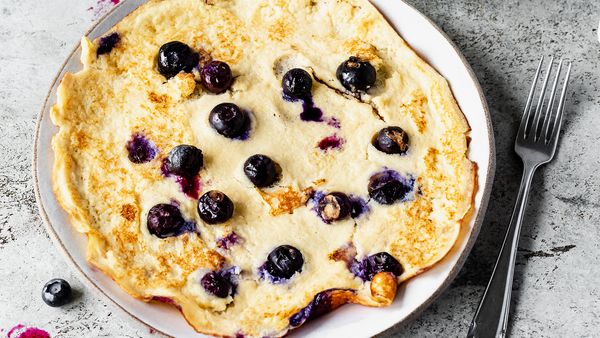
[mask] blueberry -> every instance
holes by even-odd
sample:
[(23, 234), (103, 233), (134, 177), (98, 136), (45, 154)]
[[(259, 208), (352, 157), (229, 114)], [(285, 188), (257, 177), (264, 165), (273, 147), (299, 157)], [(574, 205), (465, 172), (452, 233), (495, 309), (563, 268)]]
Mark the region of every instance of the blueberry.
[(213, 224), (224, 223), (232, 217), (234, 209), (233, 203), (227, 195), (219, 191), (214, 190), (206, 193), (198, 200), (198, 211), (200, 218), (209, 224)]
[(324, 221), (329, 222), (340, 220), (344, 219), (350, 215), (351, 207), (350, 201), (347, 195), (340, 192), (334, 192), (324, 196), (319, 202), (317, 206), (317, 210), (320, 216)]
[(158, 72), (168, 79), (173, 77), (182, 72), (190, 72), (199, 64), (199, 54), (195, 52), (187, 45), (178, 41), (173, 41), (163, 45), (159, 50), (158, 59)]
[(386, 252), (381, 252), (370, 256), (367, 258), (368, 274), (368, 279), (371, 280), (377, 273), (384, 272), (388, 272), (392, 273), (397, 277), (401, 275), (403, 271), (403, 268), (399, 262), (393, 256)]
[(227, 63), (219, 61), (211, 61), (204, 65), (200, 72), (201, 76), (201, 81), (204, 87), (209, 91), (216, 94), (219, 94), (224, 92), (231, 86), (233, 79), (232, 71)]
[(252, 156), (245, 161), (244, 166), (244, 173), (253, 184), (257, 187), (266, 187), (271, 185), (278, 179), (277, 167), (276, 163), (270, 158), (267, 156), (258, 154)]
[(192, 177), (198, 174), (203, 164), (203, 155), (202, 151), (194, 146), (188, 145), (179, 145), (172, 149), (169, 154), (166, 163), (168, 172), (185, 177)]
[(292, 98), (296, 99), (300, 99), (309, 97), (311, 93), (312, 85), (312, 79), (308, 72), (304, 70), (299, 68), (295, 68), (287, 72), (284, 76), (282, 82), (282, 86), (284, 94)]
[(44, 285), (42, 292), (42, 298), (44, 302), (48, 305), (52, 307), (59, 307), (64, 305), (68, 303), (71, 299), (72, 295), (72, 291), (71, 287), (68, 282), (62, 279), (52, 279)]
[(378, 134), (373, 143), (376, 149), (388, 154), (404, 154), (407, 152), (409, 145), (409, 138), (407, 133), (400, 127), (393, 126), (382, 129)]
[(376, 69), (368, 62), (362, 61), (356, 57), (352, 56), (338, 67), (336, 74), (338, 79), (345, 88), (353, 92), (362, 91), (366, 91), (374, 85), (376, 80)]
[(268, 256), (266, 265), (266, 269), (268, 273), (275, 277), (289, 279), (296, 273), (302, 271), (304, 261), (302, 253), (297, 249), (288, 245), (282, 245), (273, 250)]
[(383, 172), (373, 175), (370, 179), (368, 187), (369, 196), (380, 204), (389, 205), (394, 203), (404, 198), (409, 193), (409, 188), (407, 187), (398, 179), (388, 172)]
[(209, 116), (209, 121), (212, 127), (220, 134), (226, 137), (231, 138), (239, 137), (246, 131), (248, 119), (246, 112), (241, 109), (236, 105), (232, 103), (222, 103), (213, 108)]
[(170, 204), (158, 204), (151, 208), (148, 213), (147, 220), (147, 226), (150, 233), (151, 234), (163, 239), (165, 238), (174, 236), (180, 232), (185, 223), (185, 221), (178, 207)]
[(120, 37), (119, 33), (115, 32), (113, 33), (108, 35), (100, 38), (98, 47), (96, 52), (97, 56), (110, 53), (116, 45), (120, 41)]
[(140, 164), (149, 162), (154, 159), (158, 152), (158, 150), (153, 142), (146, 138), (140, 134), (135, 134), (128, 142), (126, 146), (128, 153), (128, 157), (130, 161), (136, 164)]
[(230, 280), (218, 272), (213, 271), (204, 275), (201, 281), (203, 288), (209, 293), (217, 297), (222, 298), (226, 298), (231, 295), (233, 290), (233, 286)]

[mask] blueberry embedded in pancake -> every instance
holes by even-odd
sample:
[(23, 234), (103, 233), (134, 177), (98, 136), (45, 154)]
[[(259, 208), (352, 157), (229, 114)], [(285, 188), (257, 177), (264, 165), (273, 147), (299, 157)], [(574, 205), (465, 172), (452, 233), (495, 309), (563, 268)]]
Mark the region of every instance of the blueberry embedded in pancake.
[(148, 213), (147, 220), (147, 226), (149, 233), (162, 239), (178, 235), (185, 225), (185, 221), (178, 207), (171, 204), (158, 204), (151, 208)]
[(188, 45), (178, 41), (173, 41), (163, 45), (159, 50), (158, 57), (158, 72), (168, 79), (169, 79), (182, 72), (190, 73), (199, 63), (199, 54), (191, 49)]
[(375, 84), (376, 80), (376, 70), (369, 62), (360, 60), (358, 57), (352, 56), (341, 64), (336, 71), (336, 75), (341, 84), (348, 90), (352, 92), (365, 92)]
[(115, 32), (102, 37), (101, 36), (96, 53), (97, 56), (99, 56), (110, 53), (116, 45), (120, 42), (121, 38), (119, 34), (120, 33)]
[(283, 93), (288, 97), (295, 100), (298, 99), (305, 99), (310, 97), (312, 88), (312, 78), (309, 73), (304, 70), (299, 68), (295, 68), (287, 72), (284, 76), (282, 82)]
[(322, 197), (318, 203), (316, 207), (318, 215), (322, 218), (324, 222), (329, 223), (345, 219), (350, 215), (351, 211), (351, 206), (350, 201), (347, 195), (343, 193), (339, 192), (332, 192)]
[(403, 270), (402, 265), (393, 256), (386, 252), (380, 252), (367, 257), (359, 261), (355, 261), (352, 263), (350, 268), (353, 273), (365, 281), (371, 281), (375, 275), (381, 272), (389, 272), (398, 277), (402, 274)]
[(260, 154), (252, 156), (245, 161), (243, 169), (246, 176), (256, 187), (261, 188), (267, 187), (273, 185), (277, 180), (279, 175), (278, 165), (270, 157)]
[(150, 140), (141, 134), (134, 134), (131, 139), (127, 143), (126, 148), (128, 152), (128, 157), (130, 161), (136, 164), (140, 164), (149, 162), (153, 160), (156, 156), (158, 152), (156, 145)]
[(166, 165), (168, 172), (177, 175), (184, 177), (192, 177), (198, 175), (199, 172), (203, 165), (203, 154), (201, 150), (191, 145), (179, 145), (171, 150), (166, 161)]
[(374, 141), (373, 140), (373, 145), (379, 150), (387, 154), (396, 154), (405, 155), (409, 148), (409, 139), (408, 135), (402, 128), (395, 126), (391, 127), (387, 127), (379, 131)]
[(239, 275), (239, 268), (235, 267), (233, 268), (216, 271), (211, 271), (207, 273), (202, 277), (201, 282), (202, 286), (208, 293), (220, 298), (226, 298), (235, 294), (237, 281), (237, 275)]
[(210, 125), (220, 134), (228, 138), (238, 138), (243, 136), (248, 131), (249, 123), (249, 118), (247, 113), (235, 104), (231, 103), (223, 103), (214, 107), (210, 113), (209, 118)]
[(202, 68), (200, 72), (201, 81), (205, 89), (206, 89), (210, 92), (217, 94), (220, 94), (226, 91), (231, 85), (233, 81), (233, 77), (231, 69), (227, 63), (220, 61), (214, 60), (205, 64)]
[(369, 196), (374, 200), (380, 204), (386, 205), (390, 205), (405, 199), (414, 188), (414, 179), (402, 177), (398, 172), (391, 170), (385, 170), (372, 176), (369, 181), (368, 188)]
[(209, 224), (217, 224), (227, 222), (232, 216), (234, 211), (234, 207), (233, 203), (227, 195), (219, 191), (214, 190), (206, 193), (198, 200), (198, 214), (202, 220)]
[(288, 245), (281, 245), (275, 249), (268, 255), (267, 260), (264, 266), (265, 271), (266, 271), (275, 283), (290, 279), (294, 275), (301, 272), (304, 264), (304, 259), (302, 253), (295, 247)]

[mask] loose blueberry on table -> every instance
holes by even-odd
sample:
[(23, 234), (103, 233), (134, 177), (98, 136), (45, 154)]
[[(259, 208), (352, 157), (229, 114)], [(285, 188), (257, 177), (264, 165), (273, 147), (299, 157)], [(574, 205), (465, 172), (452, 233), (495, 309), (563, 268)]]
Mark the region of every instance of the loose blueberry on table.
[(203, 276), (201, 280), (201, 283), (204, 289), (209, 293), (217, 297), (222, 298), (226, 298), (233, 294), (233, 286), (229, 278), (215, 271), (211, 271)]
[(163, 45), (159, 50), (158, 59), (158, 72), (169, 79), (175, 76), (181, 72), (190, 72), (199, 64), (199, 54), (194, 51), (190, 46), (178, 41), (173, 41)]
[(241, 109), (236, 105), (232, 103), (222, 103), (213, 108), (209, 116), (209, 122), (214, 129), (220, 134), (228, 138), (234, 138), (242, 136), (247, 131), (248, 119), (247, 113)]
[(257, 187), (261, 188), (270, 186), (277, 181), (278, 175), (276, 163), (272, 159), (265, 155), (257, 154), (248, 158), (244, 164), (244, 172), (248, 179)]
[(284, 76), (282, 82), (282, 86), (284, 94), (291, 98), (296, 99), (305, 99), (310, 97), (312, 88), (312, 79), (308, 72), (304, 70), (299, 68), (295, 68), (287, 72)]
[(302, 271), (304, 260), (302, 253), (295, 247), (288, 245), (282, 245), (273, 250), (268, 256), (265, 268), (268, 273), (272, 276), (279, 278), (289, 279), (295, 274)]
[(393, 126), (382, 129), (377, 135), (373, 143), (376, 149), (383, 152), (387, 154), (398, 154), (403, 155), (408, 151), (409, 145), (409, 138), (407, 133), (400, 127)]
[(202, 151), (194, 146), (188, 145), (179, 145), (171, 150), (166, 161), (167, 169), (170, 173), (185, 177), (191, 177), (197, 175), (203, 165), (203, 155)]
[(337, 68), (336, 75), (341, 84), (348, 90), (353, 92), (366, 91), (374, 85), (376, 81), (376, 70), (369, 62), (361, 61), (358, 57), (352, 56)]
[(206, 193), (198, 200), (198, 212), (201, 219), (209, 224), (217, 224), (226, 222), (232, 217), (234, 209), (233, 203), (227, 195), (219, 191), (214, 190)]
[(348, 196), (343, 193), (339, 192), (334, 192), (324, 196), (318, 203), (317, 207), (317, 211), (320, 217), (326, 222), (331, 222), (345, 219), (350, 215), (351, 209), (351, 205)]
[(231, 86), (233, 79), (232, 71), (227, 63), (215, 60), (209, 62), (203, 66), (200, 73), (201, 77), (201, 81), (205, 89), (213, 93), (218, 94), (225, 92)]
[(44, 302), (48, 305), (52, 307), (58, 307), (62, 306), (66, 304), (71, 300), (72, 296), (72, 291), (71, 287), (68, 282), (62, 279), (52, 279), (44, 285), (42, 292), (42, 298)]
[(151, 208), (148, 213), (147, 220), (147, 226), (149, 233), (162, 239), (175, 236), (180, 233), (185, 224), (185, 221), (178, 207), (171, 204), (158, 204)]
[(368, 188), (369, 196), (378, 203), (385, 205), (390, 205), (405, 198), (412, 188), (407, 186), (396, 177), (397, 173), (389, 171), (383, 171), (385, 172), (378, 173), (372, 176), (369, 181)]

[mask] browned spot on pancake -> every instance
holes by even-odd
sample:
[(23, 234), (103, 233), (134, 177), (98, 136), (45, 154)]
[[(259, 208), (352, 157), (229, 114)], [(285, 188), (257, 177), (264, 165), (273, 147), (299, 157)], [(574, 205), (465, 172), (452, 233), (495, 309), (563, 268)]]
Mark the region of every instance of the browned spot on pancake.
[(137, 210), (133, 205), (129, 204), (123, 204), (121, 208), (120, 215), (128, 221), (133, 222), (136, 218), (137, 214)]
[(153, 92), (148, 92), (148, 97), (152, 103), (154, 103), (157, 109), (166, 109), (169, 103), (169, 98), (167, 95), (163, 95), (157, 94)]
[(289, 34), (290, 30), (290, 28), (286, 21), (281, 18), (280, 18), (273, 24), (268, 28), (269, 36), (270, 40), (280, 41), (284, 40)]
[(401, 109), (407, 111), (410, 115), (418, 129), (419, 133), (424, 133), (427, 127), (427, 118), (426, 116), (428, 101), (427, 97), (419, 90), (413, 94), (413, 97), (411, 101), (400, 106)]
[(369, 61), (378, 60), (379, 58), (376, 47), (368, 43), (358, 39), (352, 39), (344, 41), (344, 48), (348, 51), (349, 55), (355, 56), (365, 61)]
[(88, 136), (85, 132), (81, 131), (77, 131), (74, 136), (75, 136), (75, 144), (76, 148), (81, 149), (83, 149), (87, 147), (88, 145)]
[(396, 277), (392, 273), (386, 272), (380, 272), (375, 275), (372, 280), (370, 285), (371, 295), (374, 300), (382, 306), (389, 306), (393, 301), (396, 295), (397, 288), (398, 284)]
[(328, 255), (329, 259), (335, 261), (339, 261), (348, 262), (352, 261), (356, 254), (356, 249), (352, 246), (344, 246), (346, 247), (339, 248)]
[(328, 181), (325, 179), (318, 179), (314, 181), (313, 184), (317, 186), (320, 186), (326, 183)]
[(291, 187), (286, 188), (272, 193), (257, 189), (257, 190), (263, 199), (271, 208), (270, 213), (272, 216), (276, 216), (284, 214), (292, 214), (294, 210), (306, 204), (306, 203), (313, 192), (313, 188), (308, 188), (299, 191), (295, 190)]

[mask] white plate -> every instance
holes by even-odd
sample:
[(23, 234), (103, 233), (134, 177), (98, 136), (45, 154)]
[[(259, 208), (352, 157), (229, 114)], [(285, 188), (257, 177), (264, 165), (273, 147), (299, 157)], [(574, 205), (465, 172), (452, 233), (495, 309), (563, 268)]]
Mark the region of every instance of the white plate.
[[(479, 187), (475, 201), (476, 210), (471, 222), (464, 228), (456, 245), (446, 258), (424, 274), (410, 280), (401, 287), (395, 302), (388, 308), (376, 309), (352, 305), (347, 305), (336, 311), (306, 325), (294, 332), (290, 336), (321, 337), (361, 337), (372, 336), (396, 324), (413, 318), (429, 305), (452, 281), (462, 266), (479, 232), (489, 197), (494, 174), (495, 158), (493, 134), (490, 117), (482, 91), (469, 65), (448, 37), (425, 16), (402, 1), (372, 0), (407, 42), (426, 60), (448, 79), (458, 102), (472, 127), (470, 152), (469, 156), (479, 167), (478, 177)], [(139, 301), (129, 296), (108, 277), (88, 265), (85, 259), (86, 236), (78, 233), (70, 226), (68, 217), (58, 203), (51, 187), (51, 175), (54, 158), (50, 140), (57, 130), (50, 120), (49, 110), (56, 100), (56, 88), (65, 72), (77, 72), (81, 67), (79, 60), (81, 51), (78, 46), (64, 64), (49, 93), (38, 120), (34, 152), (33, 168), (37, 202), (50, 236), (85, 282), (134, 318), (163, 333), (177, 337), (204, 337), (193, 330), (185, 321), (179, 311), (170, 306)], [(88, 33), (89, 38), (94, 39), (100, 36), (146, 0), (127, 0), (102, 19)]]

